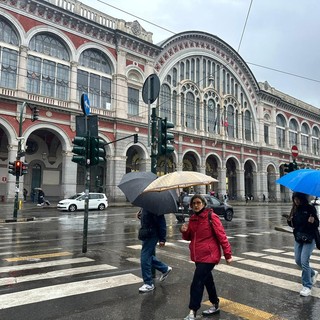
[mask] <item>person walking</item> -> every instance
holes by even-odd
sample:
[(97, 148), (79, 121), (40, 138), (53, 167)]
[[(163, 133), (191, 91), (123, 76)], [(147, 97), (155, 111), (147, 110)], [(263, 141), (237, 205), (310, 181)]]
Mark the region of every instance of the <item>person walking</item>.
[(308, 195), (298, 192), (294, 192), (292, 198), (293, 203), (290, 214), (287, 218), (288, 225), (293, 228), (293, 233), (295, 241), (294, 244), (294, 249), (295, 261), (302, 271), (302, 275), (301, 278), (303, 287), (300, 292), (300, 295), (306, 297), (310, 295), (312, 287), (317, 281), (318, 272), (310, 267), (309, 263), (311, 255), (315, 247), (315, 231), (319, 226), (319, 220), (317, 214), (316, 208), (309, 203)]
[(27, 198), (28, 192), (26, 188), (23, 189), (23, 194), (24, 202), (28, 201), (27, 200)]
[(221, 247), (228, 265), (232, 262), (232, 255), (231, 246), (228, 240), (223, 226), (219, 217), (210, 208), (206, 208), (206, 200), (202, 195), (196, 194), (191, 199), (190, 203), (193, 213), (190, 218), (188, 224), (184, 224), (180, 227), (180, 231), (184, 240), (191, 241), (189, 245), (191, 260), (195, 262), (195, 269), (193, 279), (190, 288), (189, 314), (183, 320), (195, 320), (197, 312), (200, 308), (204, 290), (206, 288), (212, 307), (202, 312), (203, 316), (210, 316), (220, 312), (219, 305), (219, 301), (212, 273), (213, 267), (220, 262), (221, 256)]
[(166, 240), (166, 221), (164, 215), (156, 215), (147, 210), (142, 208), (138, 214), (138, 218), (140, 218), (141, 223), (141, 227), (139, 231), (139, 238), (142, 242), (141, 257), (140, 256), (141, 270), (142, 276), (144, 283), (139, 289), (139, 292), (143, 293), (153, 291), (155, 287), (152, 274), (152, 269), (154, 268), (162, 273), (159, 279), (160, 282), (164, 281), (172, 270), (172, 268), (166, 264), (160, 261), (155, 255), (155, 251), (157, 243), (159, 242), (159, 246), (161, 247), (165, 246)]

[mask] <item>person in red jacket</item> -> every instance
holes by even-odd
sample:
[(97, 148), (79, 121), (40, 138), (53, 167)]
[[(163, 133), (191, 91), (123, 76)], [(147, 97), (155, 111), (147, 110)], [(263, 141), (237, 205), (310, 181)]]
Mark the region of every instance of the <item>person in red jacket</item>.
[(189, 314), (183, 320), (195, 320), (197, 312), (200, 308), (204, 290), (205, 287), (208, 293), (209, 299), (213, 306), (201, 313), (205, 316), (209, 316), (220, 312), (219, 305), (219, 299), (217, 295), (216, 289), (212, 274), (213, 267), (220, 262), (221, 256), (221, 248), (222, 248), (226, 261), (229, 265), (232, 261), (232, 254), (231, 247), (220, 219), (210, 208), (206, 208), (206, 200), (202, 195), (196, 194), (190, 199), (190, 206), (193, 211), (188, 224), (186, 223), (181, 226), (180, 231), (184, 240), (191, 241), (189, 245), (191, 260), (195, 262), (196, 267), (190, 289)]

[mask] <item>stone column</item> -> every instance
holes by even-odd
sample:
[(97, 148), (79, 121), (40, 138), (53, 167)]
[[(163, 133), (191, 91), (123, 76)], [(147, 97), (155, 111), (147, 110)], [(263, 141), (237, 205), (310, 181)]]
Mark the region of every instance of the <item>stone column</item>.
[(237, 184), (237, 196), (238, 200), (240, 200), (244, 199), (245, 192), (244, 179), (244, 170), (242, 169), (238, 169), (240, 170), (236, 170), (236, 178), (238, 183)]
[(27, 91), (27, 59), (28, 47), (24, 46), (20, 46), (20, 53), (18, 69), (18, 77), (17, 81), (18, 85), (18, 90), (22, 92), (22, 95), (26, 95), (25, 96), (26, 99)]
[(73, 155), (72, 152), (64, 151), (62, 153), (62, 176), (60, 196), (64, 199), (71, 195), (76, 193), (77, 177), (77, 164), (71, 161)]

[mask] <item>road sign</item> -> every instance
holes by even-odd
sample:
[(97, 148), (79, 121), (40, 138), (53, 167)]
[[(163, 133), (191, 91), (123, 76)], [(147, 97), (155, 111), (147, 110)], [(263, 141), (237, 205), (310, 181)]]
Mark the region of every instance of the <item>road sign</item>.
[(83, 93), (81, 96), (81, 107), (84, 114), (85, 115), (89, 115), (90, 113), (90, 102), (87, 94)]
[(295, 145), (293, 145), (291, 149), (292, 157), (294, 158), (298, 157), (298, 153), (299, 155), (298, 151), (298, 147)]
[(147, 104), (151, 104), (158, 98), (160, 90), (160, 81), (159, 77), (155, 74), (150, 74), (146, 80), (145, 80), (142, 91), (142, 95), (143, 101)]

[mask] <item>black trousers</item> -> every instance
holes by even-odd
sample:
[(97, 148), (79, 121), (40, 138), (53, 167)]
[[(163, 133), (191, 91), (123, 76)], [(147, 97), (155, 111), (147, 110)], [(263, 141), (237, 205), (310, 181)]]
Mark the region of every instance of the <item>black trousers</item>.
[(196, 312), (199, 308), (200, 309), (203, 296), (204, 288), (205, 287), (208, 293), (209, 299), (212, 304), (218, 303), (218, 298), (212, 274), (212, 271), (215, 265), (210, 263), (195, 263), (196, 267), (190, 289), (190, 296), (189, 309)]

